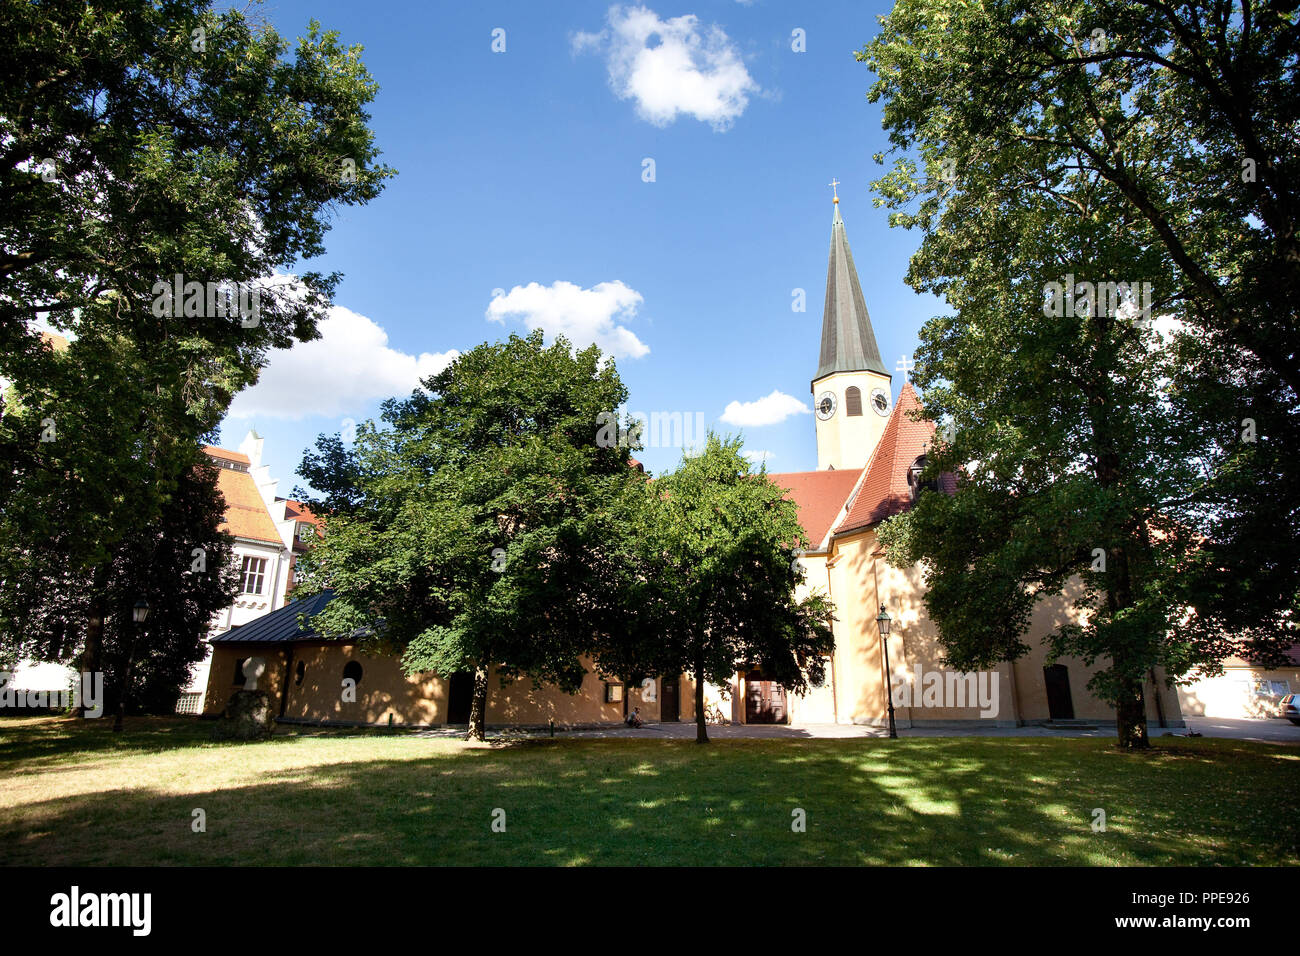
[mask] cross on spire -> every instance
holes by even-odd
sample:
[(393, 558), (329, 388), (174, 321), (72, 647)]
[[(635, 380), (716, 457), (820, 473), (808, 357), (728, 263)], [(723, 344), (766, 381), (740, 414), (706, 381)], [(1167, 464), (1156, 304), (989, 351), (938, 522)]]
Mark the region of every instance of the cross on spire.
[(896, 370), (901, 371), (904, 379), (905, 384), (908, 380), (908, 376), (910, 372), (917, 364), (906, 355), (903, 355), (896, 366)]
[(837, 204), (838, 202), (837, 187), (840, 183), (837, 179), (833, 178), (832, 182), (828, 184), (833, 190), (834, 197), (833, 202)]

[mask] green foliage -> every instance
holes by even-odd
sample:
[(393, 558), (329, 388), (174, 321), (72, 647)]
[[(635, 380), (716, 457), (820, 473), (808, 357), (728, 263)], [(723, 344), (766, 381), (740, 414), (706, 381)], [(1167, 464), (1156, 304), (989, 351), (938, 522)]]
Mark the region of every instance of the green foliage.
[[(112, 9), (68, 3), (39, 4), (7, 0), (0, 6), (0, 26), (8, 51), (0, 90), (0, 187), (6, 200), (0, 210), (0, 332), (8, 360), (0, 371), (23, 391), (41, 376), (17, 360), (34, 347), (35, 337), (24, 321), (48, 312), (53, 325), (83, 334), (106, 329), (129, 336), (152, 363), (163, 365), (190, 388), (190, 413), (213, 424), (234, 392), (253, 381), (267, 351), (311, 338), (336, 279), (306, 272), (296, 288), (266, 288), (257, 325), (250, 327), (222, 316), (153, 316), (154, 283), (180, 273), (188, 279), (253, 283), (322, 252), (329, 207), (364, 203), (377, 196), (392, 170), (374, 164), (376, 153), (365, 107), (378, 89), (359, 59), (360, 48), (340, 45), (338, 34), (313, 23), (288, 59), (289, 44), (268, 25), (252, 23), (240, 10), (214, 11), (208, 2), (122, 2)], [(53, 181), (42, 178), (40, 163), (54, 160)], [(195, 30), (203, 31), (203, 49), (195, 50)], [(355, 175), (345, 175), (343, 161), (355, 162)]]
[[(365, 109), (377, 90), (354, 48), (313, 22), (294, 48), (273, 29), (238, 10), (217, 11), (205, 0), (130, 0), (109, 4), (0, 0), (0, 32), (7, 52), (0, 71), (0, 376), (5, 382), (0, 430), (0, 580), (37, 580), (51, 567), (64, 567), (101, 592), (120, 553), (162, 521), (200, 438), (213, 430), (236, 392), (254, 381), (270, 350), (313, 338), (338, 277), (300, 271), (295, 279), (282, 273), (321, 253), (331, 210), (377, 197), (392, 170), (379, 165)], [(224, 283), (260, 289), (257, 316), (168, 313), (158, 306), (158, 288), (178, 274), (185, 282)], [(72, 348), (60, 353), (41, 342), (37, 319), (72, 337)], [(111, 615), (100, 593), (93, 617)], [(22, 636), (6, 631), (0, 644), (11, 648)]]
[[(41, 552), (42, 564), (25, 561), (6, 569), (6, 586), (0, 593), (0, 627), (6, 636), (4, 647), (8, 666), (23, 658), (83, 665), (78, 653), (85, 621), (98, 597), (110, 611), (104, 618), (102, 654), (92, 667), (104, 672), (104, 686), (109, 713), (116, 708), (128, 654), (132, 657), (130, 686), (127, 690), (128, 712), (170, 714), (194, 664), (203, 660), (207, 652), (206, 638), (213, 615), (232, 603), (239, 589), (230, 536), (219, 529), (224, 517), (224, 502), (217, 488), (217, 468), (193, 446), (188, 461), (164, 496), (161, 520), (118, 543), (111, 560), (102, 566), (98, 587), (92, 587), (91, 574), (72, 563), (73, 551), (54, 542)], [(143, 597), (151, 609), (143, 628), (132, 622), (132, 607)]]
[(580, 657), (597, 649), (622, 597), (610, 591), (619, 578), (613, 566), (623, 530), (616, 520), (629, 506), (624, 500), (645, 480), (628, 463), (628, 449), (597, 443), (597, 417), (625, 403), (626, 393), (614, 367), (593, 347), (575, 353), (563, 338), (546, 348), (541, 331), (472, 349), (423, 383), (429, 391), (385, 403), (382, 423), (361, 426), (354, 449), (322, 435), (318, 455), (307, 454), (301, 473), (326, 493), (310, 506), (327, 519), (323, 540), (301, 563), (304, 594), (331, 587), (336, 597), (315, 620), (315, 627), (342, 634), (365, 628), (372, 646), (401, 650), (406, 671), (447, 674), (494, 665), (505, 676), (526, 675), (574, 692), (585, 673)]
[[(641, 621), (631, 629), (650, 638), (628, 650), (642, 661), (639, 669), (655, 675), (691, 672), (697, 682), (697, 705), (703, 681), (728, 686), (738, 671), (757, 667), (798, 695), (824, 679), (825, 658), (834, 648), (830, 622), (833, 608), (825, 595), (814, 594), (797, 601), (795, 591), (800, 579), (795, 553), (807, 545), (795, 506), (767, 476), (764, 468), (752, 474), (738, 438), (722, 439), (711, 432), (700, 454), (684, 457), (678, 468), (649, 486), (643, 519), (638, 526), (642, 586), (634, 613)], [(703, 711), (697, 706), (698, 739), (706, 739)], [(638, 669), (625, 662), (625, 672)]]
[[(1300, 587), (1300, 473), (1284, 451), (1299, 438), (1296, 226), (1300, 165), (1293, 133), (1297, 119), (1293, 14), (1215, 3), (1172, 8), (1144, 2), (987, 2), (956, 6), (936, 0), (899, 0), (876, 39), (858, 55), (879, 74), (869, 96), (884, 103), (884, 121), (899, 157), (876, 188), (894, 223), (924, 233), (907, 278), (915, 288), (944, 296), (956, 314), (933, 319), (924, 327), (915, 378), (926, 391), (926, 414), (955, 425), (955, 440), (936, 443), (930, 469), (963, 474), (956, 497), (924, 496), (916, 509), (881, 529), (893, 562), (926, 561), (930, 609), (956, 666), (985, 666), (1025, 651), (1020, 639), (1034, 603), (1078, 576), (1080, 606), (1096, 613), (1055, 635), (1054, 651), (1105, 664), (1091, 686), (1120, 707), (1122, 740), (1141, 741), (1140, 682), (1153, 664), (1179, 676), (1196, 666), (1212, 673), (1232, 649), (1267, 665), (1295, 638), (1292, 613)], [(1049, 284), (1151, 282), (1154, 325), (1125, 309), (1076, 316), (1043, 308)], [(1258, 441), (1241, 440), (1247, 417), (1258, 423)], [(1257, 175), (1242, 176), (1246, 158)]]

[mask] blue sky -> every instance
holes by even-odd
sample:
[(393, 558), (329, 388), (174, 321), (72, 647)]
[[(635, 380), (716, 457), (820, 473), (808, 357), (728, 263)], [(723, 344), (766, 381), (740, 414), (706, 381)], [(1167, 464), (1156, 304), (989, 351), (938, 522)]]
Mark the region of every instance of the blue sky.
[[(864, 96), (874, 77), (852, 54), (876, 33), (887, 3), (653, 2), (643, 6), (596, 3), (372, 3), (274, 0), (261, 8), (283, 34), (297, 37), (312, 16), (365, 49), (363, 59), (381, 87), (371, 113), (382, 161), (399, 171), (380, 198), (365, 207), (340, 210), (315, 270), (344, 272), (324, 340), (274, 355), (260, 385), (239, 396), (222, 428), (222, 445), (235, 448), (251, 425), (266, 439), (265, 459), (287, 495), (304, 451), (317, 437), (374, 416), (383, 397), (408, 390), (453, 353), (534, 325), (612, 347), (634, 411), (703, 413), (706, 426), (744, 434), (746, 449), (770, 452), (769, 470), (790, 471), (817, 467), (809, 380), (817, 364), (832, 210), (830, 180), (838, 178), (842, 212), (886, 367), (915, 349), (918, 329), (942, 304), (913, 292), (902, 282), (918, 235), (888, 228), (886, 210), (873, 208), (869, 182), (883, 171), (870, 158), (887, 147), (878, 110)], [(680, 451), (653, 447), (638, 455), (655, 474), (673, 467)], [(785, 398), (722, 419), (729, 404), (754, 402), (777, 391)], [(806, 290), (807, 311), (792, 311), (794, 289)], [(791, 49), (795, 29), (804, 31), (806, 52)], [(497, 29), (504, 30), (504, 53), (491, 49)], [(654, 160), (654, 182), (644, 181), (646, 159)]]

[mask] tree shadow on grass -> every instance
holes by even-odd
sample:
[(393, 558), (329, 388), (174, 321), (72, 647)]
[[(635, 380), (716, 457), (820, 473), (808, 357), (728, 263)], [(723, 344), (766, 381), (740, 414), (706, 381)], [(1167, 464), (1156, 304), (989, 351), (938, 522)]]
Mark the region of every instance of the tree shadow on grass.
[[(309, 751), (298, 761), (261, 771), (253, 781), (181, 795), (154, 787), (120, 788), (28, 803), (0, 814), (0, 861), (7, 864), (134, 865), (802, 865), (1062, 865), (1263, 864), (1296, 863), (1296, 763), (1257, 745), (1173, 747), (1146, 758), (1117, 754), (1108, 742), (1027, 738), (1012, 741), (941, 738), (900, 742), (865, 740), (735, 740), (703, 747), (677, 740), (531, 740), (494, 748), (429, 750), (413, 740), (409, 757), (313, 765)], [(1095, 807), (1106, 812), (1106, 832), (1093, 830)], [(203, 810), (207, 832), (193, 832), (195, 809)], [(127, 763), (101, 772), (130, 773)]]

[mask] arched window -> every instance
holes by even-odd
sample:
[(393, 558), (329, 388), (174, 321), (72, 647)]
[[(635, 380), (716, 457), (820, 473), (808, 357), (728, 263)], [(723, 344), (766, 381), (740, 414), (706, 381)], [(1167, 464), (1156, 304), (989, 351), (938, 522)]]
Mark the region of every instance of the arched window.
[(846, 389), (845, 396), (845, 407), (847, 416), (862, 416), (862, 402), (860, 389), (855, 386), (851, 386)]
[(907, 478), (912, 500), (914, 504), (923, 490), (938, 490), (938, 481), (933, 479), (922, 482), (921, 475), (926, 465), (926, 454), (918, 456), (908, 470)]
[(361, 683), (363, 671), (361, 664), (356, 661), (349, 661), (345, 666), (343, 670), (343, 676), (344, 680), (351, 679), (357, 687)]
[(301, 686), (305, 675), (305, 661), (299, 660), (296, 667), (296, 685)]

